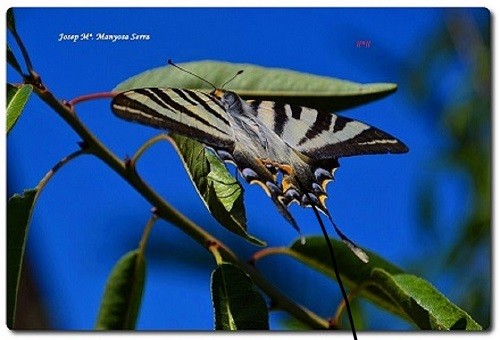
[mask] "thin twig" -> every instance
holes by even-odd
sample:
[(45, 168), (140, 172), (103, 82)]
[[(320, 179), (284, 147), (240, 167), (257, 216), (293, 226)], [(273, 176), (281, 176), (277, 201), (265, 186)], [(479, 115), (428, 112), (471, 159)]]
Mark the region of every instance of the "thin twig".
[[(330, 323), (339, 326), (341, 326), (341, 316), (346, 306), (345, 300), (342, 300), (338, 306), (335, 314)], [(365, 282), (361, 284), (352, 289), (348, 295), (348, 301), (352, 301), (354, 298), (368, 286), (372, 283), (369, 282)]]
[(171, 138), (168, 135), (164, 134), (159, 134), (148, 140), (143, 144), (140, 147), (136, 152), (129, 160), (129, 165), (130, 167), (135, 168), (138, 160), (146, 150), (148, 150), (151, 146), (160, 141), (164, 140), (170, 142), (171, 142)]
[(17, 43), (23, 56), (23, 58), (25, 61), (26, 66), (29, 73), (31, 76), (33, 73), (33, 69), (32, 64), (26, 49), (18, 33), (14, 30), (15, 31), (11, 31), (11, 32)]
[(139, 249), (141, 256), (145, 257), (144, 256), (146, 249), (147, 242), (149, 238), (149, 236), (155, 223), (158, 219), (158, 215), (156, 214), (156, 210), (154, 207), (153, 210), (152, 214), (148, 220), (145, 227), (144, 228), (143, 234), (140, 241), (139, 245)]
[(223, 259), (219, 250), (220, 248), (218, 243), (212, 242), (211, 244), (207, 246), (207, 248), (212, 254), (218, 266), (219, 266), (223, 263)]
[(8, 24), (7, 26), (12, 34), (21, 52), (26, 66), (28, 71), (28, 75), (24, 75), (25, 78), (30, 78), (37, 87), (43, 88), (40, 77), (34, 70), (28, 53), (26, 48), (15, 27), (10, 27)]
[(37, 191), (37, 197), (39, 194), (43, 189), (49, 181), (61, 167), (69, 162), (73, 159), (87, 152), (85, 149), (79, 149), (70, 154), (62, 159), (52, 167), (40, 181), (36, 187)]
[(100, 92), (84, 95), (74, 98), (67, 102), (67, 106), (68, 104), (72, 109), (76, 105), (82, 102), (98, 99), (105, 99), (112, 98), (118, 93), (110, 91), (109, 91), (107, 92)]
[(256, 262), (267, 256), (277, 254), (281, 254), (285, 253), (290, 249), (286, 247), (268, 247), (258, 251), (253, 254), (249, 262), (255, 266)]

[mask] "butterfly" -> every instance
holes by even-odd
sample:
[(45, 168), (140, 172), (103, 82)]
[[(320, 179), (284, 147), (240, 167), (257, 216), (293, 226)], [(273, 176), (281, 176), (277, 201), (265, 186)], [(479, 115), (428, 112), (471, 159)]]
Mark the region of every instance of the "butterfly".
[(327, 184), (333, 179), (334, 173), (339, 166), (339, 158), (368, 154), (404, 153), (409, 150), (404, 143), (389, 134), (362, 122), (327, 112), (305, 107), (270, 101), (254, 100), (245, 101), (234, 92), (221, 89), (229, 81), (219, 88), (207, 81), (215, 89), (209, 93), (187, 89), (173, 88), (139, 88), (117, 94), (112, 100), (111, 109), (118, 117), (162, 130), (166, 130), (192, 138), (211, 148), (220, 159), (234, 164), (243, 178), (250, 184), (258, 184), (267, 194), (287, 221), (298, 231), (298, 225), (287, 208), (294, 202), (303, 207), (314, 207), (328, 216), (340, 237), (362, 261), (368, 262), (366, 254), (343, 234), (336, 226), (325, 204)]

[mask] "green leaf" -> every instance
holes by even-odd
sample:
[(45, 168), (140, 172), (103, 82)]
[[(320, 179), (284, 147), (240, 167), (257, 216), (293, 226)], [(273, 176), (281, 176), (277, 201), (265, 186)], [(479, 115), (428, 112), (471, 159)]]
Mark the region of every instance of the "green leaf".
[(246, 216), (243, 201), (243, 189), (241, 185), (227, 170), (223, 163), (200, 143), (189, 138), (174, 134), (169, 135), (173, 143), (183, 161), (184, 165), (202, 200), (214, 218), (223, 226), (230, 231), (242, 237), (252, 243), (261, 246), (266, 246), (264, 242), (247, 233)]
[(26, 104), (33, 89), (31, 85), (22, 85), (16, 89), (14, 93), (12, 86), (8, 87), (7, 92), (7, 96), (8, 100), (7, 105), (7, 135), (15, 124), (19, 118)]
[(146, 263), (142, 253), (138, 250), (133, 250), (124, 255), (117, 263), (113, 269), (108, 279), (105, 290), (96, 324), (96, 329), (101, 330), (131, 330), (135, 328), (141, 302), (145, 279), (146, 267)]
[(308, 325), (290, 315), (286, 315), (281, 321), (280, 319), (280, 324), (286, 329), (290, 331), (309, 331), (313, 329)]
[[(334, 78), (319, 76), (283, 69), (262, 67), (249, 64), (235, 64), (224, 62), (206, 61), (178, 64), (191, 72), (208, 80), (216, 86), (220, 86), (233, 76), (240, 70), (244, 70), (244, 73), (238, 76), (225, 87), (235, 92), (245, 99), (255, 99), (276, 101), (304, 106), (329, 111), (337, 111), (354, 107), (375, 100), (380, 99), (396, 91), (397, 85), (390, 83), (361, 84)], [(166, 66), (146, 71), (128, 79), (117, 86), (115, 91), (123, 91), (135, 88), (152, 87), (167, 87), (196, 89), (207, 92), (212, 90), (208, 84), (187, 73), (173, 67)]]
[(7, 326), (12, 330), (15, 323), (15, 315), (17, 299), (17, 294), (27, 238), (28, 232), (28, 228), (37, 192), (38, 191), (34, 189), (24, 191), (23, 195), (15, 194), (9, 200), (7, 206)]
[(23, 73), (21, 67), (18, 62), (13, 52), (7, 44), (7, 61), (18, 73), (22, 75)]
[[(365, 314), (363, 310), (362, 306), (359, 300), (355, 300), (350, 303), (350, 306), (356, 330), (362, 331), (361, 330), (366, 330), (366, 321)], [(343, 316), (343, 321), (342, 321), (344, 325), (349, 324), (349, 321), (347, 313), (344, 313)]]
[(256, 291), (250, 278), (245, 272), (233, 265), (226, 263), (222, 263), (217, 269), (213, 271), (211, 279), (211, 290), (215, 316), (215, 330), (265, 330), (269, 329), (267, 307), (264, 299), (260, 293)]
[[(482, 329), (469, 315), (447, 299), (426, 281), (420, 278), (405, 273), (399, 268), (370, 251), (366, 251), (371, 260), (366, 264), (362, 263), (340, 240), (330, 239), (336, 256), (343, 282), (348, 286), (352, 288), (365, 284), (369, 284), (363, 291), (361, 295), (381, 307), (415, 324), (422, 329), (455, 329), (460, 328), (470, 330)], [(316, 236), (306, 239), (304, 246), (300, 240), (295, 241), (291, 247), (281, 249), (280, 253), (286, 254), (334, 279), (335, 276), (324, 237)]]
[(410, 274), (403, 273), (392, 275), (388, 273), (383, 269), (375, 268), (372, 273), (372, 280), (392, 298), (406, 313), (420, 329), (443, 330), (482, 330), (482, 327), (476, 322), (464, 311), (455, 305), (427, 281), (423, 279)]
[(7, 19), (6, 21), (7, 27), (11, 32), (15, 32), (16, 28), (15, 27), (15, 21), (14, 17), (13, 8), (9, 8), (7, 11)]
[(7, 83), (7, 103), (9, 103), (17, 92), (18, 90), (19, 89), (15, 86), (9, 83)]
[[(362, 263), (343, 242), (335, 239), (330, 239), (332, 244), (342, 277), (343, 283), (351, 287), (354, 287), (365, 282), (369, 282), (371, 277), (371, 271), (375, 268), (383, 268), (390, 273), (400, 273), (404, 271), (381, 258), (376, 254), (365, 250), (370, 259), (367, 264)], [(326, 243), (324, 238), (320, 236), (307, 237), (304, 246), (300, 240), (295, 241), (291, 247), (282, 249), (286, 254), (332, 278), (335, 279), (335, 275)], [(370, 286), (363, 291), (363, 296), (383, 308), (399, 315), (404, 316), (400, 308), (382, 291), (378, 287)]]

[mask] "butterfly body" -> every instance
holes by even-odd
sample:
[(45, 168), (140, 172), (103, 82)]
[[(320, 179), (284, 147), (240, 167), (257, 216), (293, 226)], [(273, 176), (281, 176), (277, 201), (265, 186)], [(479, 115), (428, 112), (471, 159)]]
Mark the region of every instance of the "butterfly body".
[(361, 122), (329, 113), (303, 107), (267, 101), (245, 101), (234, 92), (217, 89), (208, 94), (203, 92), (184, 89), (170, 89), (147, 88), (128, 91), (119, 94), (113, 99), (112, 108), (115, 114), (122, 118), (157, 128), (164, 129), (196, 139), (214, 150), (223, 161), (234, 163), (246, 182), (259, 184), (271, 198), (283, 216), (298, 230), (297, 224), (288, 210), (288, 206), (294, 202), (302, 206), (308, 206), (312, 204), (330, 217), (325, 204), (327, 183), (332, 180), (334, 171), (339, 167), (338, 158), (363, 154), (392, 153), (401, 153), (409, 150), (403, 143), (386, 133)]

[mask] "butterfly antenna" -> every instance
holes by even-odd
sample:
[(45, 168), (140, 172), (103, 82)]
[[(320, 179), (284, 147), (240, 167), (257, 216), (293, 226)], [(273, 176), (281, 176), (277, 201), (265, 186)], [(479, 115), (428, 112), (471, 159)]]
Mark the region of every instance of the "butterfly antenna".
[[(208, 84), (215, 89), (217, 89), (217, 87), (213, 84), (207, 80), (195, 74), (188, 70), (181, 67), (176, 64), (170, 59), (168, 60), (168, 64), (173, 66), (195, 77), (203, 81)], [(231, 80), (234, 79), (235, 75)]]
[(302, 191), (306, 193), (306, 196), (314, 212), (322, 230), (323, 235), (327, 244), (331, 260), (332, 260), (335, 275), (339, 285), (348, 314), (351, 329), (354, 340), (358, 340), (357, 339), (356, 331), (352, 314), (349, 301), (344, 287), (341, 279), (340, 274), (335, 256), (332, 245), (328, 236), (327, 231), (320, 216), (319, 212), (315, 204), (311, 200), (307, 191), (298, 178), (296, 178), (298, 184)]
[(226, 85), (236, 78), (236, 77), (244, 72), (244, 70), (240, 70), (228, 80), (224, 83), (223, 84), (221, 87), (221, 89), (223, 89), (225, 85)]

